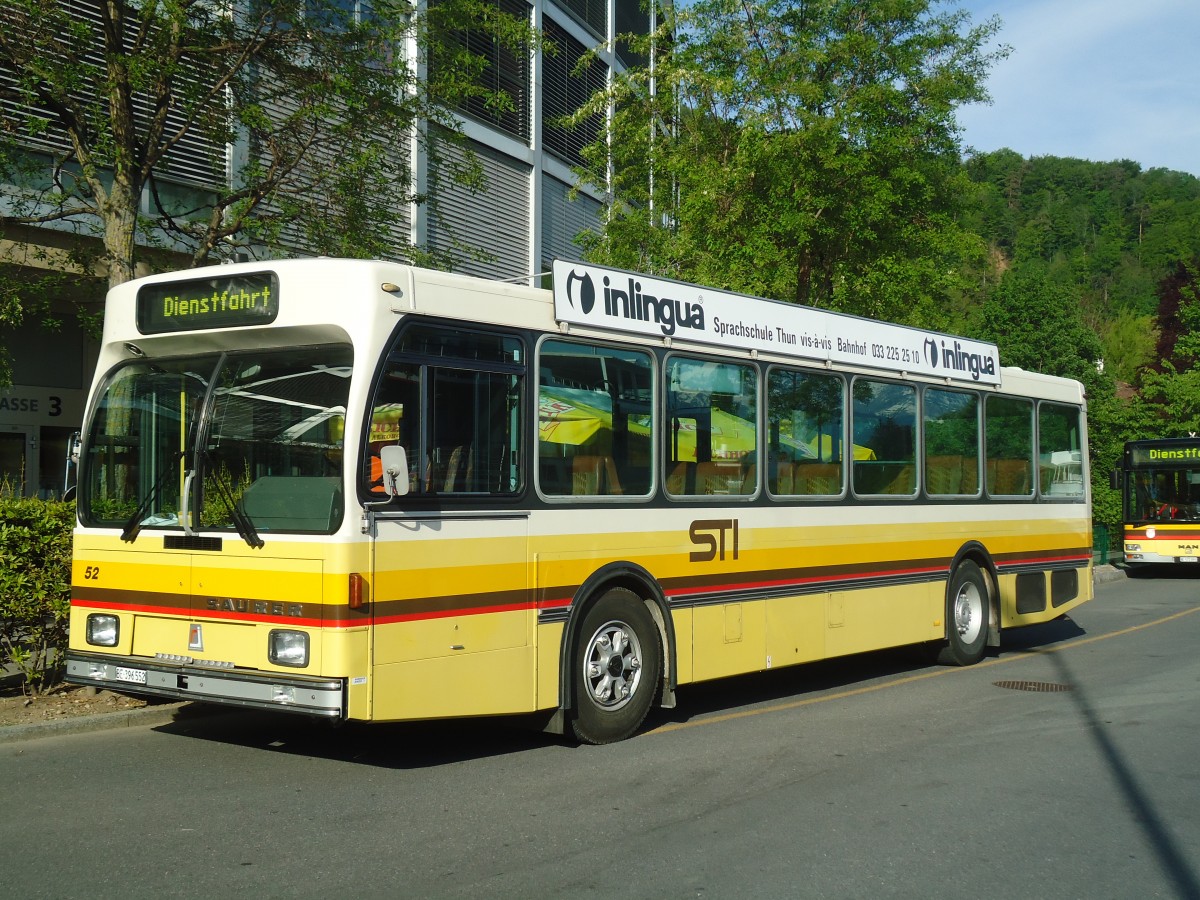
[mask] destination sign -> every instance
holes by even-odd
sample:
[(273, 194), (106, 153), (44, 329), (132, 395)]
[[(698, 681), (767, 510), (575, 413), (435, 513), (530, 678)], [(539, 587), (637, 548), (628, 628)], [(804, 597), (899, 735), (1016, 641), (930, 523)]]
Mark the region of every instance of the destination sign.
[(1156, 446), (1152, 444), (1141, 444), (1131, 447), (1130, 464), (1136, 466), (1150, 466), (1168, 464), (1176, 464), (1192, 468), (1200, 468), (1200, 440), (1193, 444), (1180, 442)]
[(913, 373), (960, 381), (998, 385), (1000, 381), (998, 348), (993, 344), (793, 304), (783, 303), (581, 263), (556, 260), (552, 270), (556, 320), (659, 338), (671, 338), (731, 348), (780, 354), (810, 361), (844, 363), (900, 373)]
[(146, 334), (264, 325), (274, 321), (279, 311), (278, 281), (274, 273), (266, 272), (201, 279), (155, 283), (139, 287), (136, 300), (136, 319), (139, 332)]

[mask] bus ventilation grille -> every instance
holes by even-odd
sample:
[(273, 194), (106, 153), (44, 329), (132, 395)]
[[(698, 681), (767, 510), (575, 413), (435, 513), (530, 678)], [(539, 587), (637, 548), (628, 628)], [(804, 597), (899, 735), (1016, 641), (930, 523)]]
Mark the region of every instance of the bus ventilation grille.
[(164, 539), (164, 548), (194, 551), (220, 552), (222, 548), (222, 538), (216, 537), (206, 537), (191, 535), (166, 535)]

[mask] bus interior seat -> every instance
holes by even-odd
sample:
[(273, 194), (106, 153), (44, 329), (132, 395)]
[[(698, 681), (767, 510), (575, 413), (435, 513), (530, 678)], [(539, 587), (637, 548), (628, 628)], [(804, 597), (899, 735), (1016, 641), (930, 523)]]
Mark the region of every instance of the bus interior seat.
[(613, 459), (608, 456), (579, 455), (572, 458), (572, 494), (578, 496), (601, 495), (619, 495), (623, 493)]
[(449, 452), (442, 481), (442, 491), (449, 493), (465, 492), (471, 490), (473, 475), (473, 457), (471, 445), (460, 445), (455, 447)]
[(840, 494), (842, 489), (841, 463), (800, 462), (795, 464), (793, 474), (793, 493), (800, 495), (816, 496)]
[(1028, 459), (989, 459), (987, 465), (987, 482), (988, 492), (993, 495), (1028, 496), (1031, 492), (1031, 465)]

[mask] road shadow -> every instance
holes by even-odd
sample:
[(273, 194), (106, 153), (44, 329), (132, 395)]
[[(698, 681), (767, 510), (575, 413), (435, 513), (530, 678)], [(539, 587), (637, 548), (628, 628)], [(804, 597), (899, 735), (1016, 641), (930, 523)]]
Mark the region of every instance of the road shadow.
[(1100, 714), (1063, 654), (1051, 654), (1048, 658), (1059, 674), (1060, 682), (1074, 686), (1068, 693), (1101, 758), (1109, 770), (1128, 807), (1129, 818), (1143, 834), (1146, 844), (1152, 849), (1156, 861), (1166, 878), (1176, 887), (1176, 896), (1184, 898), (1200, 898), (1200, 879), (1189, 861), (1187, 848), (1179, 842), (1141, 780), (1145, 775), (1140, 776), (1135, 767), (1120, 749), (1112, 734), (1113, 730)]
[[(531, 751), (566, 751), (580, 748), (573, 739), (544, 732), (545, 716), (488, 718), (398, 723), (345, 723), (336, 726), (315, 719), (282, 712), (232, 709), (202, 704), (184, 705), (173, 721), (154, 729), (167, 735), (372, 766), (397, 769), (419, 769)], [(912, 645), (737, 676), (677, 688), (677, 706), (672, 709), (653, 708), (643, 726), (643, 732), (745, 708), (799, 700), (831, 692), (854, 689), (943, 668), (933, 661), (937, 649), (928, 645)], [(1082, 636), (1085, 632), (1067, 616), (1051, 622), (1005, 632), (1001, 647), (989, 649), (989, 656), (1040, 649)]]
[(182, 708), (173, 721), (153, 729), (165, 735), (259, 749), (265, 752), (311, 757), (390, 769), (420, 769), (547, 748), (571, 749), (575, 744), (539, 730), (539, 722), (520, 718), (497, 718), (395, 723), (370, 723), (350, 722), (334, 725), (314, 718), (264, 710), (233, 710), (205, 704), (190, 704)]
[(1067, 614), (1049, 622), (1008, 629), (1002, 632), (1000, 654), (1043, 649), (1085, 636), (1087, 632), (1082, 628)]

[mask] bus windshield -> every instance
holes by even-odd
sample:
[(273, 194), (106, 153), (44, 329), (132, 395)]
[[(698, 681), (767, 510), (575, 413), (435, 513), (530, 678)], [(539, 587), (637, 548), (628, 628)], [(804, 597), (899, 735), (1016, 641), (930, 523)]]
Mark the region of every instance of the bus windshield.
[(96, 398), (81, 466), (79, 503), (82, 521), (90, 525), (122, 527), (124, 540), (133, 541), (142, 528), (238, 530), (249, 544), (254, 530), (332, 533), (341, 521), (342, 446), (352, 353), (348, 346), (332, 346), (133, 361), (112, 371)]
[(1130, 508), (1134, 513), (1134, 519), (1149, 521), (1200, 521), (1200, 458), (1190, 466), (1150, 467), (1135, 469), (1130, 472), (1128, 482)]

